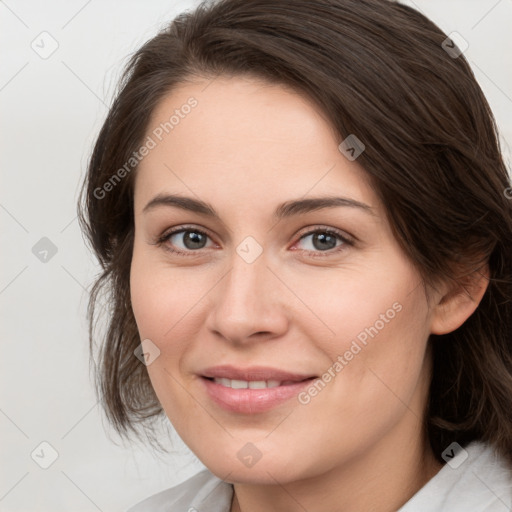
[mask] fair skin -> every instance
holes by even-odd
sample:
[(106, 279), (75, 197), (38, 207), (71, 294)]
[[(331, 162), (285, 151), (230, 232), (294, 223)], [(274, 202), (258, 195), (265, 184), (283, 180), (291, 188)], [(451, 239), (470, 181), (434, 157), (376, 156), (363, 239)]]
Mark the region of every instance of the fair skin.
[[(135, 234), (131, 274), (132, 305), (141, 339), (150, 339), (161, 353), (147, 368), (153, 387), (169, 419), (187, 445), (214, 474), (234, 484), (235, 493), (230, 512), (315, 512), (372, 510), (382, 512), (397, 510), (441, 468), (427, 445), (422, 427), (431, 369), (429, 333), (443, 334), (457, 328), (474, 311), (486, 287), (475, 288), (471, 298), (444, 285), (436, 288), (427, 301), (421, 278), (394, 238), (382, 206), (358, 161), (349, 161), (337, 148), (341, 141), (313, 103), (289, 89), (244, 77), (225, 77), (182, 84), (165, 97), (152, 114), (147, 136), (193, 96), (199, 104), (144, 158), (137, 169), (134, 200)], [(224, 363), (240, 367), (258, 365), (321, 377), (366, 329), (377, 324), (378, 331), (329, 383), (305, 405), (293, 397), (266, 411), (250, 413), (226, 410), (208, 396), (201, 370)], [(272, 212), (283, 202), (327, 196), (343, 197), (358, 203), (303, 212), (276, 220)], [(218, 213), (218, 218), (164, 204), (142, 210), (158, 194), (185, 196), (208, 203)], [(249, 264), (236, 249), (250, 235), (263, 251)], [(348, 242), (334, 236), (327, 250), (310, 232), (324, 228), (339, 230)], [(253, 466), (243, 464), (237, 453), (250, 442), (262, 456)], [(182, 231), (157, 245), (158, 236), (185, 225), (192, 238)], [(382, 327), (375, 322), (395, 304), (402, 306)], [(199, 239), (195, 227), (209, 235)], [(188, 256), (170, 252), (166, 247), (185, 252)]]

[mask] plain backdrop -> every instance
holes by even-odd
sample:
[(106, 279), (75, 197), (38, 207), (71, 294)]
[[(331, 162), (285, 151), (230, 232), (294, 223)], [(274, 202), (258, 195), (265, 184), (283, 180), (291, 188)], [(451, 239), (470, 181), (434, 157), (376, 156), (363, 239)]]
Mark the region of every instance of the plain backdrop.
[[(171, 0), (134, 1), (92, 0), (49, 0), (45, 2), (8, 0), (0, 2), (0, 38), (2, 61), (0, 71), (1, 173), (0, 206), (1, 243), (0, 292), (2, 356), (1, 360), (0, 433), (1, 444), (0, 511), (16, 512), (48, 511), (121, 512), (145, 497), (183, 481), (204, 467), (174, 435), (171, 455), (157, 455), (147, 448), (120, 443), (103, 418), (93, 390), (89, 367), (85, 313), (88, 290), (99, 268), (83, 242), (76, 216), (77, 194), (92, 144), (105, 117), (119, 75), (130, 54), (180, 12), (193, 8), (199, 2)], [(508, 168), (512, 141), (512, 34), (512, 0), (409, 0), (448, 33), (456, 31), (470, 44), (465, 53), (497, 119)]]

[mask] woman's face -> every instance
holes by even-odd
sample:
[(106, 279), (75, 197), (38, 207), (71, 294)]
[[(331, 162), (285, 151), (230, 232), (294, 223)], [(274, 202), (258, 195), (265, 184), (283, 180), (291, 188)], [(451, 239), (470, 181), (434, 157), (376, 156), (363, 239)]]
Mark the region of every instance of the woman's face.
[[(154, 112), (146, 136), (147, 153), (138, 167), (135, 185), (135, 236), (131, 276), (132, 306), (143, 345), (149, 354), (147, 370), (158, 398), (180, 436), (210, 470), (229, 481), (270, 483), (294, 481), (350, 464), (369, 453), (386, 453), (419, 443), (431, 363), (426, 347), (433, 320), (419, 275), (394, 240), (382, 206), (357, 160), (351, 161), (338, 148), (340, 142), (314, 104), (286, 88), (239, 77), (184, 84), (167, 96)], [(315, 204), (321, 198), (330, 198), (330, 207)]]

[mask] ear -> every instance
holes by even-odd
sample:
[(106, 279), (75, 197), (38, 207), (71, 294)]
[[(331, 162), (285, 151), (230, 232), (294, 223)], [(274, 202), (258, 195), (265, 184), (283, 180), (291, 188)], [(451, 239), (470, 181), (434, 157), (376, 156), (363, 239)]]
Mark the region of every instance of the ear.
[(444, 285), (444, 289), (436, 296), (436, 301), (433, 308), (433, 313), (431, 317), (431, 334), (440, 335), (449, 333), (455, 330), (463, 324), (474, 312), (480, 303), (489, 283), (490, 273), (488, 263), (467, 276), (458, 284), (454, 282)]

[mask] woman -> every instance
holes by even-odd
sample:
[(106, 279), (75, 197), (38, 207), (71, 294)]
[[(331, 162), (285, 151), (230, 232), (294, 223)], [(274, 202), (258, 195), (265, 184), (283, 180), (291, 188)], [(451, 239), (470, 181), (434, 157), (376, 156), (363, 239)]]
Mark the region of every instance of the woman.
[(512, 223), (509, 178), (502, 158), (491, 111), (463, 55), (439, 28), (413, 9), (385, 0), (220, 0), (184, 14), (135, 53), (94, 148), (84, 186), (80, 212), (82, 226), (104, 270), (90, 296), (91, 347), (99, 292), (110, 291), (112, 310), (100, 353), (98, 386), (108, 418), (121, 434), (151, 432), (151, 421), (165, 413), (180, 436), (207, 468), (181, 485), (151, 497), (129, 510), (133, 512), (164, 510), (224, 512), (289, 511), (506, 511), (512, 506), (512, 261)]

